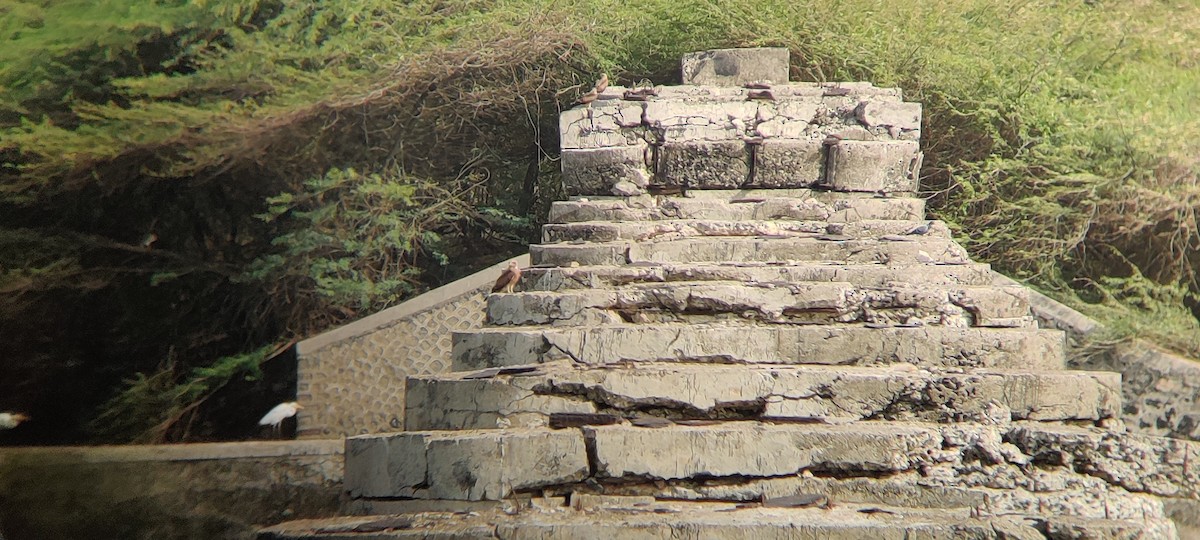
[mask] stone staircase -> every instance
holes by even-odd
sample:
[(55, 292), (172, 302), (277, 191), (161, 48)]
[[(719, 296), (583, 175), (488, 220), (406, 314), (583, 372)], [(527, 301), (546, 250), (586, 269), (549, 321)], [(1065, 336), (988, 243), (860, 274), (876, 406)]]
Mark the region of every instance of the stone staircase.
[(1192, 448), (1168, 439), (1133, 436), (1120, 427), (1120, 376), (1114, 373), (1065, 370), (1062, 332), (1039, 329), (1030, 314), (1028, 293), (1021, 287), (995, 286), (988, 265), (973, 263), (942, 222), (925, 220), (923, 200), (915, 197), (921, 106), (901, 101), (899, 91), (862, 84), (751, 84), (787, 71), (749, 51), (715, 52), (684, 61), (713, 63), (732, 86), (691, 85), (637, 89), (610, 87), (591, 105), (562, 113), (564, 179), (572, 200), (555, 203), (519, 292), (490, 296), (485, 330), (454, 335), (454, 374), (408, 379), (404, 432), (346, 439), (347, 518), (286, 523), (262, 530), (261, 538), (512, 538), (1177, 539), (1159, 496), (1196, 497), (1200, 478)]

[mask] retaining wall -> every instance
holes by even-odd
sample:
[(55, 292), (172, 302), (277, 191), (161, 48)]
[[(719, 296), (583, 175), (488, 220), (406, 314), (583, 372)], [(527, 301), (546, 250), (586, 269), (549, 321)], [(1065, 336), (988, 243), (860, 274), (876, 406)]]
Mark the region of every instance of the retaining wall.
[(487, 294), (502, 270), (513, 260), (523, 267), (529, 266), (529, 255), (523, 255), (500, 263), (363, 319), (298, 343), (296, 349), (298, 360), (298, 399), (305, 407), (298, 416), (298, 436), (302, 438), (323, 438), (393, 431), (402, 429), (406, 377), (449, 372), (452, 332), (479, 328), (483, 326)]
[(344, 441), (335, 440), (253, 442), (111, 447), (33, 447), (0, 449), (0, 539), (13, 540), (60, 538), (83, 539), (178, 539), (253, 538), (258, 527), (291, 519), (336, 516), (341, 502)]

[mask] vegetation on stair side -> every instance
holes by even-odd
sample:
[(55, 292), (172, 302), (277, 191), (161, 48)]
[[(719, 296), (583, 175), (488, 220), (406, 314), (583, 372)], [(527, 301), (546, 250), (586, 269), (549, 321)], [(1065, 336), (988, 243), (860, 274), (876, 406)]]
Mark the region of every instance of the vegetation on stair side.
[[(318, 6), (292, 0), (147, 4), (126, 1), (42, 3), (2, 0), (0, 61), (0, 325), (13, 329), (3, 351), (14, 366), (0, 385), (64, 442), (97, 434), (82, 427), (124, 379), (132, 380), (103, 413), (155, 416), (102, 433), (109, 440), (180, 438), (185, 430), (151, 404), (195, 383), (195, 368), (216, 363), (213, 372), (244, 377), (238, 353), (349, 321), (500, 258), (531, 241), (557, 188), (557, 115), (604, 70), (618, 83), (676, 81), (680, 53), (714, 47), (772, 45), (791, 49), (794, 81), (864, 80), (903, 88), (907, 100), (924, 103), (925, 182), (934, 215), (950, 223), (974, 257), (1026, 280), (1093, 316), (1187, 351), (1200, 351), (1195, 319), (1185, 308), (1197, 295), (1196, 143), (1200, 120), (1183, 115), (1200, 89), (1197, 52), (1200, 8), (1146, 3), (875, 2), (686, 0), (553, 6), (527, 0), (458, 1), (433, 4), (354, 0)], [(179, 419), (196, 438), (205, 434), (203, 415)]]

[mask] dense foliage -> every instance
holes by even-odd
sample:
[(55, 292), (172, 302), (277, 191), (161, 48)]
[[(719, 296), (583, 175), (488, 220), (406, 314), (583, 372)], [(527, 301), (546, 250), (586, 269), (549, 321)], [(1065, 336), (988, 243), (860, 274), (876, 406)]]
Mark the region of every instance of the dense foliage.
[(39, 419), (29, 433), (43, 441), (200, 439), (216, 434), (201, 404), (230, 381), (258, 378), (283, 343), (372, 312), (520, 250), (531, 239), (557, 189), (557, 114), (602, 70), (621, 82), (676, 82), (677, 57), (686, 50), (771, 44), (792, 50), (793, 80), (863, 80), (904, 89), (908, 99), (925, 103), (923, 182), (938, 216), (949, 221), (973, 254), (1124, 330), (1142, 332), (1187, 351), (1200, 351), (1196, 320), (1187, 309), (1200, 293), (1197, 163), (1200, 117), (1189, 113), (1200, 90), (1200, 7), (1143, 0), (1131, 2), (804, 0), (800, 1), (660, 0), (552, 4), (527, 0), (451, 0), (438, 2), (258, 0), (0, 0), (0, 248), (1, 408), (25, 408)]

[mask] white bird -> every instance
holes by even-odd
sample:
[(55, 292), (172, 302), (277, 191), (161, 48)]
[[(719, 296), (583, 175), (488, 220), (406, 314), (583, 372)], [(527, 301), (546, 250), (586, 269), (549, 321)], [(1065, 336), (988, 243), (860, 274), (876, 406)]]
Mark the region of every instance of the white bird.
[(2, 412), (0, 415), (0, 429), (6, 430), (15, 428), (22, 422), (30, 420), (30, 417), (22, 413)]
[(919, 249), (915, 257), (916, 261), (923, 264), (935, 264), (938, 262), (933, 258), (926, 252)]
[(278, 430), (283, 420), (295, 416), (298, 410), (304, 409), (297, 401), (279, 403), (260, 419), (259, 424), (263, 426), (270, 425), (273, 429)]

